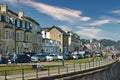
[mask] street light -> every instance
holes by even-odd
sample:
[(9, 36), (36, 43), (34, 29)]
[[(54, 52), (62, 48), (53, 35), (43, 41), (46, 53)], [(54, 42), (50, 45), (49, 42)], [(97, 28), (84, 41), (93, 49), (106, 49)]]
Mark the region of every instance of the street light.
[(64, 65), (64, 34), (62, 32), (62, 57), (63, 55), (62, 62), (63, 67)]

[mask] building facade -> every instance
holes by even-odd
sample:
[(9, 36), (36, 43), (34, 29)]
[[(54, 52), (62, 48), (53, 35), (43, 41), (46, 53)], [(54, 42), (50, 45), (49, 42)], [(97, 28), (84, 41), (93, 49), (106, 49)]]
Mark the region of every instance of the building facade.
[(43, 47), (42, 48), (44, 53), (49, 53), (58, 54), (60, 51), (59, 44), (60, 46), (59, 41), (53, 40), (46, 38), (44, 38), (43, 41)]
[[(53, 26), (49, 28), (42, 28), (41, 33), (42, 33), (42, 37), (45, 38), (51, 39), (51, 40), (59, 42), (59, 53), (60, 53), (64, 50), (64, 51), (68, 52), (68, 36), (65, 32), (65, 31), (62, 30), (62, 29), (55, 26)], [(63, 49), (63, 48), (64, 48), (64, 49)]]
[(65, 31), (68, 35), (68, 52), (80, 51), (80, 36), (77, 34), (71, 31)]
[(23, 11), (19, 11), (18, 14), (10, 10), (6, 4), (1, 4), (0, 7), (0, 52), (3, 53), (3, 54), (8, 52), (13, 53), (14, 51), (19, 54), (23, 54), (25, 52), (34, 52), (38, 53), (41, 52), (42, 44), (42, 36), (40, 32), (40, 28), (41, 28), (39, 23), (34, 20), (34, 19), (24, 16), (24, 12)]
[(56, 27), (57, 26), (52, 26), (49, 31), (50, 33), (50, 39), (59, 41), (60, 43), (60, 51), (61, 53), (64, 49), (64, 52), (68, 52), (68, 36), (65, 32), (65, 31), (60, 28)]

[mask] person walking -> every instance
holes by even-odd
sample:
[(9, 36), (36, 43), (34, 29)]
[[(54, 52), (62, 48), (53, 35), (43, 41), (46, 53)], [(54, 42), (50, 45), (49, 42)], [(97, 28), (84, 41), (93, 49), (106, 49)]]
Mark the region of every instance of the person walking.
[(16, 64), (17, 64), (17, 56), (15, 52), (14, 51), (13, 58), (13, 63)]

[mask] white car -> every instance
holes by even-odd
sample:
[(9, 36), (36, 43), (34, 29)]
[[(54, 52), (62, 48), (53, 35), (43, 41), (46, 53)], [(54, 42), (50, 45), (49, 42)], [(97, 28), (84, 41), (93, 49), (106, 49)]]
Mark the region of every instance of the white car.
[[(58, 60), (62, 60), (63, 59), (63, 55), (62, 54), (58, 54), (60, 55), (57, 55)], [(67, 57), (64, 53), (64, 59), (67, 60)]]
[(53, 61), (54, 60), (52, 56), (48, 55), (46, 57), (46, 61)]
[(76, 54), (72, 54), (73, 59), (78, 59), (78, 55)]
[(42, 54), (36, 54), (32, 56), (31, 59), (32, 62), (45, 61), (46, 61), (46, 55)]
[(55, 54), (49, 54), (49, 56), (53, 57), (53, 61), (57, 61), (58, 59), (57, 55)]

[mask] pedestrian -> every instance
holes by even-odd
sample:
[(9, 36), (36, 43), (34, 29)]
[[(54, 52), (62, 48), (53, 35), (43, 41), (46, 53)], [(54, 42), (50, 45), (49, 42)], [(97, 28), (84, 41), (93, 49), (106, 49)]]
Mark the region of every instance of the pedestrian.
[(44, 69), (44, 66), (42, 65), (40, 61), (37, 62), (37, 67), (40, 71)]
[(17, 56), (15, 52), (14, 51), (13, 58), (13, 63), (16, 64), (17, 64)]
[(0, 53), (0, 65), (2, 62), (2, 57)]

